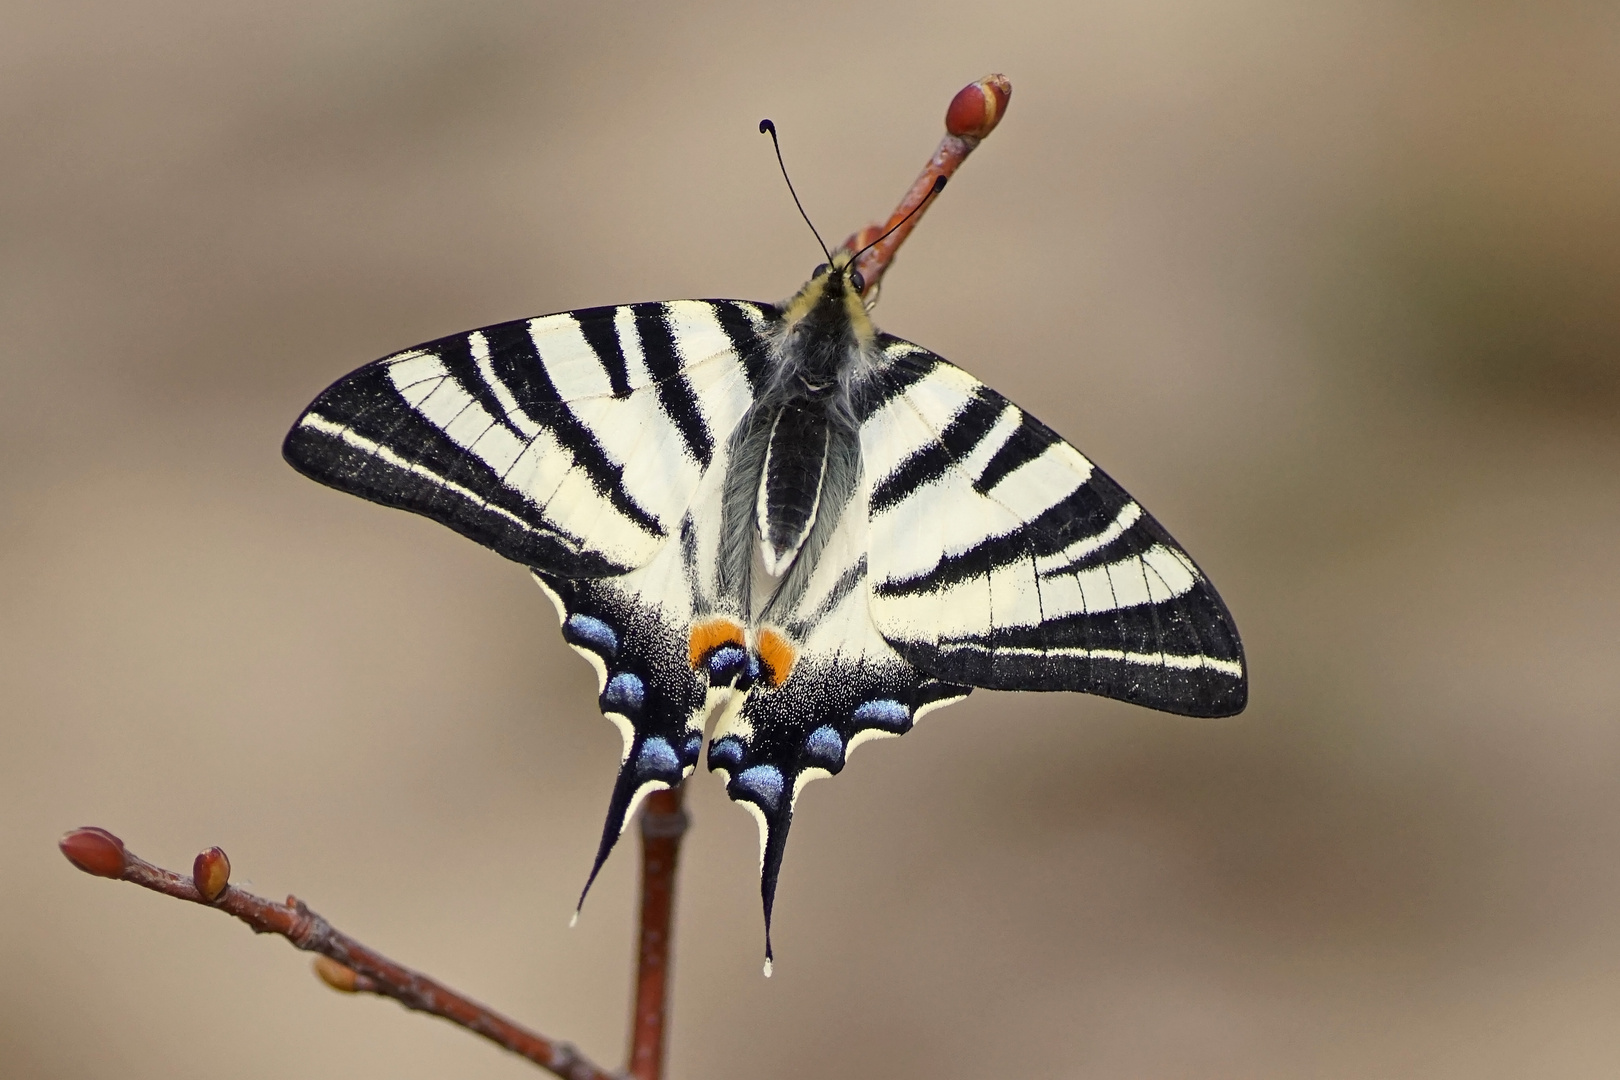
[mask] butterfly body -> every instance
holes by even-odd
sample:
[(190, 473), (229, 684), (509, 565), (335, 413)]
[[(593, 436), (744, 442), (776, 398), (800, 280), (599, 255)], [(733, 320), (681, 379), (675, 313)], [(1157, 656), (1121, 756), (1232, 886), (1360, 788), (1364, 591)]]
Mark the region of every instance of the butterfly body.
[(365, 366), (323, 392), (290, 431), (283, 451), (293, 466), (323, 483), (434, 518), (527, 567), (558, 609), (565, 638), (599, 674), (599, 707), (623, 734), (621, 762), (591, 879), (597, 873), (641, 798), (694, 772), (708, 732), (707, 764), (759, 823), (767, 940), (778, 872), (795, 802), (805, 783), (840, 772), (858, 744), (907, 732), (926, 712), (983, 688), (1089, 691), (1183, 714), (1214, 716), (1240, 711), (1248, 694), (1241, 646), (1225, 606), (1191, 558), (1116, 484), (1044, 425), (942, 358), (872, 326), (853, 267), (836, 259), (781, 305), (729, 300), (677, 301), (584, 310), (507, 323), (425, 344)]

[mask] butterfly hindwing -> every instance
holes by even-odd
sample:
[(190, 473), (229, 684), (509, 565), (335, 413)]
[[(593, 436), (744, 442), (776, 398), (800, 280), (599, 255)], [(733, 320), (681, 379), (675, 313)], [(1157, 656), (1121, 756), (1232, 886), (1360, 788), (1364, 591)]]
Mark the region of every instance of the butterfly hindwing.
[(688, 630), (692, 620), (690, 596), (673, 547), (666, 547), (649, 565), (621, 578), (571, 579), (535, 572), (535, 577), (557, 608), (565, 640), (590, 661), (598, 676), (599, 709), (621, 731), (622, 755), (597, 853), (584, 891), (588, 891), (641, 799), (649, 792), (677, 786), (692, 772), (700, 757), (705, 719), (713, 705), (706, 673), (694, 668), (689, 659)]
[(509, 558), (549, 573), (572, 577), (618, 575), (645, 564), (668, 541), (716, 451), (748, 408), (761, 373), (763, 337), (772, 309), (740, 301), (680, 301), (590, 309), (504, 323), (431, 342), (376, 361), (341, 379), (318, 397), (292, 427), (283, 450), (293, 467), (327, 485), (433, 518)]
[(885, 349), (892, 362), (877, 374), (861, 432), (863, 462), (872, 475), (870, 554), (873, 619), (899, 654), (935, 677), (995, 689), (1084, 691), (1191, 716), (1222, 716), (1241, 711), (1248, 695), (1242, 648), (1226, 607), (1208, 580), (1170, 535), (1117, 484), (1050, 429), (960, 369), (919, 347), (891, 338)]
[(755, 635), (751, 679), (746, 694), (735, 698), (713, 730), (708, 756), (709, 767), (726, 777), (728, 795), (753, 814), (760, 829), (761, 888), (770, 958), (770, 927), (775, 890), (795, 805), (805, 783), (841, 772), (851, 752), (866, 740), (904, 735), (923, 714), (964, 697), (971, 688), (939, 680), (908, 662), (884, 640), (871, 616), (867, 554), (869, 486), (863, 476), (817, 554), (813, 568), (790, 604), (770, 611)]
[(675, 786), (693, 771), (702, 749), (706, 720), (714, 711), (746, 693), (757, 671), (737, 607), (722, 602), (717, 591), (720, 537), (720, 506), (731, 454), (730, 438), (715, 448), (714, 459), (699, 484), (673, 538), (647, 564), (627, 574), (600, 578), (567, 578), (533, 569), (534, 577), (556, 607), (564, 639), (590, 662), (598, 675), (599, 709), (619, 729), (622, 739), (621, 760), (595, 861), (585, 887), (587, 892), (642, 798), (651, 791)]

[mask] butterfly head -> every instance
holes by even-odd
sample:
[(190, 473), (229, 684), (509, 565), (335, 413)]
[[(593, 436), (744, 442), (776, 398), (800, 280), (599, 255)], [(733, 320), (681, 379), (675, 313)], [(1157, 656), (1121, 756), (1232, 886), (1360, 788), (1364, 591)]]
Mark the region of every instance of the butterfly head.
[(862, 298), (865, 283), (860, 271), (855, 269), (851, 252), (841, 250), (833, 254), (831, 262), (819, 265), (805, 284), (782, 308), (790, 332), (863, 346), (872, 340), (876, 333)]

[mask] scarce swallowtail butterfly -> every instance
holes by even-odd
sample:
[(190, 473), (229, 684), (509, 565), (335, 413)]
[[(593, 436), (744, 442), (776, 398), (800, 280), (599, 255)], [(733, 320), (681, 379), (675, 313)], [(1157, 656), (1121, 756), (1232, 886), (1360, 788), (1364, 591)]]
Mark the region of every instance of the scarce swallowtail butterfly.
[(841, 249), (786, 301), (682, 300), (591, 308), (507, 322), (439, 339), (377, 360), (338, 380), (307, 407), (284, 441), (285, 459), (319, 483), (434, 519), (527, 568), (558, 610), (563, 636), (597, 671), (600, 710), (622, 733), (623, 751), (588, 889), (644, 795), (682, 783), (705, 758), (759, 825), (768, 974), (773, 896), (797, 797), (809, 781), (839, 773), (863, 741), (906, 734), (925, 713), (963, 698), (974, 688), (1087, 692), (1187, 716), (1219, 717), (1242, 711), (1248, 694), (1243, 651), (1230, 614), (1206, 576), (1157, 521), (1099, 468), (1041, 422), (933, 352), (879, 330), (870, 319), (853, 255)]

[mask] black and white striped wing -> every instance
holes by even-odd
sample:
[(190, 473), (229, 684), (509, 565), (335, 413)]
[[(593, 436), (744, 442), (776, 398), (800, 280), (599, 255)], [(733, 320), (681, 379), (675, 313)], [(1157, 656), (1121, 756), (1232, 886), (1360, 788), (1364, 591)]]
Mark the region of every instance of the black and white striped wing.
[[(677, 786), (692, 772), (699, 760), (707, 715), (732, 691), (690, 660), (690, 628), (696, 616), (698, 599), (685, 555), (693, 528), (691, 511), (682, 523), (683, 541), (665, 545), (648, 564), (622, 576), (602, 578), (566, 578), (536, 571), (533, 575), (557, 609), (565, 641), (590, 662), (598, 677), (599, 709), (619, 730), (622, 740), (621, 762), (610, 797), (598, 850), (580, 899), (581, 904), (642, 799), (650, 792)], [(714, 488), (718, 478), (711, 473), (704, 485)], [(700, 486), (697, 503), (704, 503), (704, 486)]]
[(624, 751), (587, 890), (645, 794), (680, 783), (698, 763), (705, 716), (732, 691), (690, 661), (689, 631), (701, 607), (692, 543), (702, 533), (712, 558), (729, 443), (763, 376), (766, 338), (780, 314), (763, 305), (727, 300), (693, 300), (590, 309), (501, 324), (413, 348), (367, 365), (327, 388), (306, 410), (287, 437), (283, 453), (299, 471), (333, 487), (433, 518), (529, 568), (559, 610), (564, 638), (597, 669), (601, 712), (620, 729)]
[(868, 572), (866, 492), (863, 486), (854, 493), (810, 573), (804, 589), (771, 633), (773, 640), (761, 654), (774, 670), (754, 680), (748, 693), (730, 698), (714, 727), (708, 754), (708, 767), (726, 777), (728, 796), (752, 814), (759, 828), (761, 888), (766, 928), (767, 964), (771, 955), (770, 932), (776, 887), (797, 800), (808, 782), (841, 773), (855, 749), (868, 741), (904, 735), (928, 713), (966, 697), (972, 688), (935, 677), (907, 662), (884, 639), (873, 622)]
[(763, 359), (761, 339), (774, 312), (758, 304), (728, 301), (681, 301), (589, 309), (494, 325), (406, 350), (358, 369), (323, 392), (297, 421), (283, 445), (288, 462), (313, 479), (367, 499), (426, 515), (515, 561), (565, 577), (619, 575), (647, 563), (673, 534), (712, 459), (752, 402)]
[(1115, 482), (1051, 430), (960, 369), (912, 344), (887, 338), (889, 365), (878, 374), (879, 386), (861, 430), (863, 465), (871, 482), (869, 557), (872, 616), (881, 633), (904, 659), (941, 680), (995, 689), (1083, 691), (1189, 716), (1226, 716), (1246, 705), (1247, 683), (1242, 647), (1231, 617), (1211, 583), (1168, 533)]

